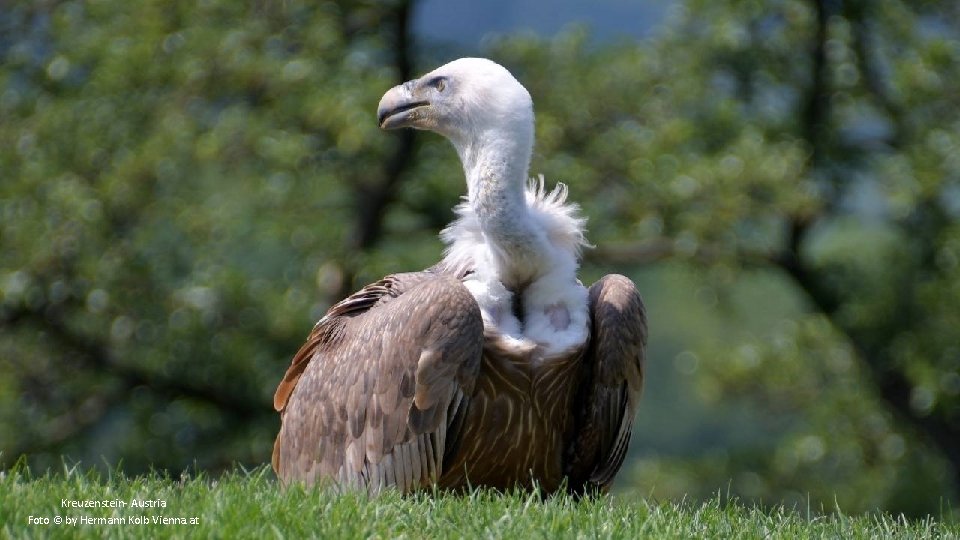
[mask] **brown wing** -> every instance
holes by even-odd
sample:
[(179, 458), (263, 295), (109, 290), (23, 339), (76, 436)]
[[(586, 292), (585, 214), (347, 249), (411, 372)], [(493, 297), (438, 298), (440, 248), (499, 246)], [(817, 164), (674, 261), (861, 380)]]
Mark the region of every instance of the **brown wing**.
[(273, 465), (282, 483), (331, 481), (344, 486), (362, 487), (374, 492), (391, 485), (406, 492), (431, 483), (440, 476), (449, 428), (464, 414), (480, 364), (483, 330), (479, 307), (464, 286), (452, 277), (426, 273), (392, 275), (369, 286), (334, 306), (320, 322), (295, 357), (275, 396), (275, 406), (281, 413), (281, 429), (274, 447)]
[(374, 283), (370, 284), (331, 307), (313, 328), (305, 343), (294, 356), (291, 364), (277, 388), (274, 398), (274, 409), (282, 413), (291, 394), (304, 370), (319, 347), (337, 342), (341, 336), (345, 322), (344, 317), (354, 317), (366, 312), (375, 305), (396, 297), (416, 285), (436, 275), (430, 272), (413, 272), (389, 275)]
[(570, 489), (577, 493), (592, 492), (607, 489), (623, 463), (631, 435), (633, 421), (642, 390), (647, 330), (645, 309), (640, 295), (632, 281), (621, 275), (610, 274), (606, 276), (589, 288), (589, 298), (592, 321), (590, 345), (584, 359), (578, 402), (582, 408), (576, 411), (576, 431), (568, 451), (567, 472)]

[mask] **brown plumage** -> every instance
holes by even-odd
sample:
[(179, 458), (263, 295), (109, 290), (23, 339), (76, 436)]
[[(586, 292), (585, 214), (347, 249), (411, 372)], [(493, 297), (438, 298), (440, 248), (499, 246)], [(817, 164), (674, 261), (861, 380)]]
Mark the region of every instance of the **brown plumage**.
[[(381, 103), (380, 120), (383, 127), (428, 127), (452, 139), (464, 162), (470, 192), (457, 221), (443, 234), (450, 245), (445, 260), (427, 271), (390, 275), (334, 305), (314, 328), (279, 385), (273, 402), (283, 421), (274, 447), (273, 466), (282, 482), (329, 483), (376, 492), (389, 486), (407, 492), (433, 485), (448, 489), (483, 486), (501, 489), (538, 487), (549, 494), (564, 486), (573, 494), (607, 489), (623, 463), (642, 386), (647, 328), (643, 302), (631, 280), (610, 274), (586, 290), (575, 280), (576, 258), (582, 240), (582, 223), (560, 189), (548, 195), (535, 187), (519, 203), (511, 185), (518, 175), (490, 173), (490, 162), (471, 162), (474, 142), (483, 138), (486, 150), (501, 144), (449, 123), (442, 100), (458, 99), (457, 114), (471, 114), (467, 90), (495, 96), (501, 84), (518, 104), (496, 104), (499, 118), (525, 115), (524, 89), (498, 65), (472, 59), (454, 62), (388, 93)], [(522, 123), (498, 135), (510, 141), (516, 135), (524, 147)], [(493, 161), (530, 158), (506, 152)], [(471, 131), (483, 122), (469, 121)]]

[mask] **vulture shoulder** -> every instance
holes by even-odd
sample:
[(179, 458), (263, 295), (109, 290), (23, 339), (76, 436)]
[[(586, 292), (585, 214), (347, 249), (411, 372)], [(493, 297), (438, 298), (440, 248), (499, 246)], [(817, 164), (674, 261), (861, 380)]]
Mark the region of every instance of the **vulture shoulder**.
[(581, 382), (576, 403), (580, 404), (574, 413), (576, 430), (572, 443), (569, 447), (566, 472), (571, 490), (581, 493), (604, 491), (609, 487), (623, 463), (631, 436), (633, 422), (643, 386), (647, 325), (645, 309), (641, 296), (631, 280), (621, 275), (612, 274), (604, 277), (589, 288), (589, 307), (591, 318), (591, 339), (581, 367)]
[(440, 476), (449, 438), (455, 437), (480, 368), (484, 324), (476, 302), (461, 282), (447, 275), (421, 272), (392, 275), (368, 286), (333, 306), (315, 327), (291, 363), (276, 392), (273, 405), (281, 414), (281, 429), (274, 446), (273, 465), (281, 482), (302, 481), (310, 485), (322, 479), (334, 480), (337, 485), (363, 488), (375, 492), (392, 485), (405, 492), (433, 483)]

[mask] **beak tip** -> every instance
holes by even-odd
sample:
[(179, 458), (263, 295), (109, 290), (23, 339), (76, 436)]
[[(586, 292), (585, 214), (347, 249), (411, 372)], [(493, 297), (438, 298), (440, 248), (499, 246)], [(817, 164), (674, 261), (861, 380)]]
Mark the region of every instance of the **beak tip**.
[(411, 110), (427, 104), (425, 101), (415, 101), (411, 90), (413, 81), (393, 87), (382, 96), (377, 109), (377, 122), (380, 129), (389, 130), (404, 127), (414, 127), (412, 121)]

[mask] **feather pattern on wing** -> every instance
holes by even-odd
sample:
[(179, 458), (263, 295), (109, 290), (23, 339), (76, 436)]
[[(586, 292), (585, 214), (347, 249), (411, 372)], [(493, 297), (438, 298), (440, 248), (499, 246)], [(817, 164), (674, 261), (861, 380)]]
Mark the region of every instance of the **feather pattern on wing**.
[(635, 412), (642, 392), (647, 334), (647, 324), (644, 304), (634, 285), (628, 278), (618, 275), (608, 275), (590, 287), (589, 294), (592, 319), (591, 341), (581, 368), (581, 380), (578, 401), (582, 408), (577, 412), (576, 433), (569, 449), (566, 470), (572, 489), (587, 492), (607, 489), (622, 465), (630, 439)]
[(334, 306), (315, 328), (306, 345), (297, 354), (275, 397), (275, 405), (282, 413), (282, 427), (275, 446), (274, 465), (282, 482), (301, 481), (311, 484), (324, 478), (334, 479), (338, 485), (362, 487), (374, 492), (391, 485), (405, 492), (436, 481), (446, 449), (446, 431), (472, 391), (480, 361), (483, 329), (478, 308), (466, 289), (455, 279), (426, 272), (389, 276)]

